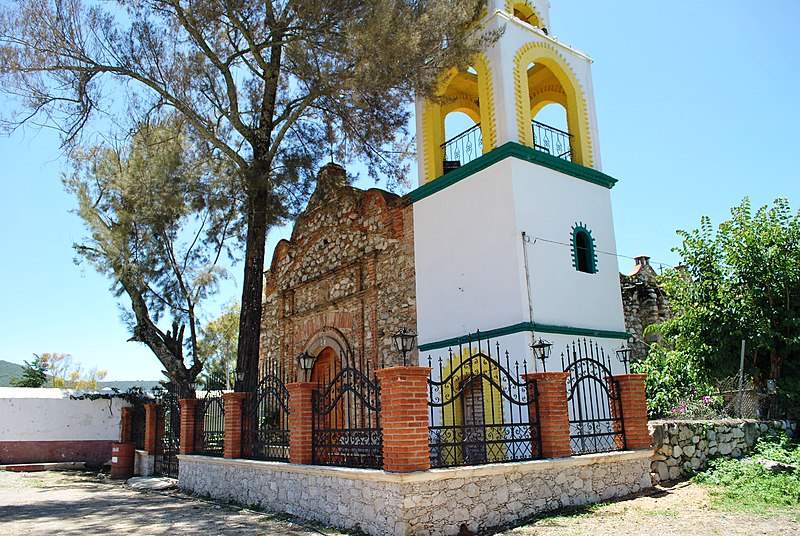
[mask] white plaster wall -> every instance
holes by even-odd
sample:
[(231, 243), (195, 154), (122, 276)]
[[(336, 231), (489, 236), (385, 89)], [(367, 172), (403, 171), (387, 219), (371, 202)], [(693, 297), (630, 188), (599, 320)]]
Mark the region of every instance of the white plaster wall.
[[(532, 287), (534, 321), (541, 324), (618, 331), (625, 331), (624, 316), (620, 288), (610, 194), (610, 190), (547, 168), (511, 158), (514, 192), (514, 211), (519, 232), (526, 232), (531, 239), (527, 246)], [(571, 234), (573, 225), (581, 222), (590, 230), (594, 239), (597, 259), (597, 274), (588, 274), (577, 271), (572, 264)]]
[(0, 388), (0, 441), (32, 441), (119, 440), (121, 412), (122, 408), (130, 405), (122, 399), (81, 400), (69, 400), (69, 391), (57, 389)]
[(418, 328), (420, 344), (513, 324), (527, 319), (527, 297), (521, 272), (521, 240), (516, 230), (511, 173), (511, 159), (507, 159), (486, 170), (477, 173), (413, 205), (414, 209)]

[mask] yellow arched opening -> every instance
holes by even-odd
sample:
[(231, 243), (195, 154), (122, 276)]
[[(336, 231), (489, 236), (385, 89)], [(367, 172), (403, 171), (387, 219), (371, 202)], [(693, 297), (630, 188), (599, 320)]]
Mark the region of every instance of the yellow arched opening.
[(514, 65), (518, 135), (520, 142), (528, 146), (541, 149), (541, 144), (535, 144), (533, 119), (540, 110), (549, 104), (561, 104), (566, 110), (570, 150), (569, 155), (554, 155), (565, 157), (578, 164), (593, 168), (594, 163), (588, 107), (583, 89), (566, 61), (550, 43), (528, 43), (517, 52)]
[(453, 69), (443, 78), (439, 85), (440, 89), (436, 99), (426, 100), (423, 106), (421, 141), (424, 164), (424, 182), (428, 182), (443, 175), (446, 157), (444, 144), (448, 140), (445, 125), (445, 119), (451, 112), (463, 112), (475, 123), (480, 125), (480, 142), (482, 146), (475, 156), (488, 152), (496, 147), (497, 142), (492, 75), (485, 55), (479, 53), (470, 69), (460, 72)]
[(535, 27), (542, 27), (541, 19), (532, 6), (526, 2), (507, 2), (507, 10), (517, 18)]
[[(463, 431), (472, 424), (484, 426), (486, 445), (483, 449), (481, 462), (492, 462), (503, 461), (506, 453), (496, 448), (488, 449), (489, 442), (503, 440), (504, 431), (500, 425), (504, 424), (502, 393), (497, 386), (501, 385), (500, 371), (498, 365), (482, 354), (474, 354), (466, 347), (461, 354), (454, 355), (449, 364), (442, 370), (442, 377), (446, 378), (454, 374), (453, 379), (442, 387), (442, 400), (453, 401), (443, 407), (443, 426), (448, 427), (456, 427)], [(468, 452), (463, 448), (447, 452), (443, 461), (447, 465), (460, 465), (476, 452)], [(475, 414), (475, 408), (470, 411), (465, 410), (465, 404), (475, 403), (479, 408), (477, 423), (473, 421)]]

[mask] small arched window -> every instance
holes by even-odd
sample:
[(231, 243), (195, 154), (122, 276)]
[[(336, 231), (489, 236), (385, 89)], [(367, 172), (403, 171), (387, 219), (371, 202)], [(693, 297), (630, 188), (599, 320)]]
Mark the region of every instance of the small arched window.
[(597, 262), (595, 250), (595, 243), (590, 230), (581, 223), (573, 227), (572, 237), (573, 265), (576, 270), (582, 272), (592, 274), (597, 273)]

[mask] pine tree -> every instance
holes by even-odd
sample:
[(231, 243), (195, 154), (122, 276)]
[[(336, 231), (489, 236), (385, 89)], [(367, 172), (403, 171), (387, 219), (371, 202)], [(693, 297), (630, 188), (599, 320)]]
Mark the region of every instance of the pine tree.
[(12, 386), (19, 387), (41, 388), (47, 381), (47, 377), (46, 372), (47, 368), (40, 356), (34, 354), (34, 359), (30, 362), (26, 361), (22, 373), (20, 377), (11, 380)]

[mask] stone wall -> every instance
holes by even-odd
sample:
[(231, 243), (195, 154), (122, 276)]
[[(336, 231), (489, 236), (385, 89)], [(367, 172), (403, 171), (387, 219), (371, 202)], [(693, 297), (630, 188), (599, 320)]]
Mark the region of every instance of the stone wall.
[(627, 331), (633, 335), (630, 342), (635, 358), (643, 358), (647, 352), (647, 345), (655, 340), (655, 335), (645, 336), (644, 331), (648, 326), (662, 322), (672, 316), (664, 291), (657, 285), (657, 275), (649, 262), (649, 257), (641, 256), (635, 258), (636, 264), (634, 270), (628, 275), (620, 274), (620, 281), (626, 327)]
[(742, 420), (725, 420), (723, 421), (651, 421), (649, 426), (655, 452), (652, 458), (651, 470), (654, 483), (682, 478), (706, 467), (708, 458), (719, 455), (737, 458), (749, 454), (759, 436), (770, 432), (783, 431), (793, 434), (797, 424), (784, 421), (770, 421), (766, 422)]
[[(261, 362), (282, 363), (290, 382), (297, 379), (294, 360), (303, 350), (315, 355), (333, 340), (347, 347), (357, 359), (368, 361), (371, 367), (396, 365), (401, 358), (392, 348), (392, 335), (402, 327), (416, 329), (416, 294), (414, 260), (413, 211), (406, 201), (396, 195), (379, 189), (362, 190), (347, 185), (345, 169), (330, 163), (320, 171), (316, 189), (306, 208), (296, 221), (290, 240), (283, 240), (276, 247), (269, 269), (265, 274), (262, 323)], [(340, 355), (340, 349), (334, 344), (333, 349)]]
[(296, 465), (245, 460), (229, 460), (196, 456), (180, 456), (180, 488), (190, 493), (286, 513), (346, 529), (358, 528), (372, 535), (457, 535), (462, 523), (475, 533), (493, 527), (512, 524), (540, 512), (601, 501), (634, 493), (651, 486), (649, 470), (651, 452), (647, 450), (601, 454), (517, 463), (489, 465), (400, 474), (381, 471)]

